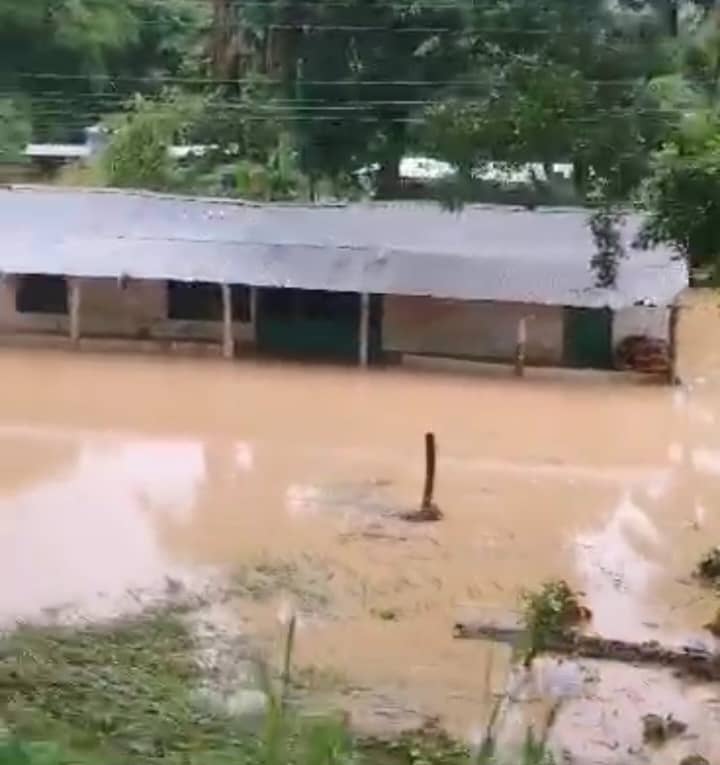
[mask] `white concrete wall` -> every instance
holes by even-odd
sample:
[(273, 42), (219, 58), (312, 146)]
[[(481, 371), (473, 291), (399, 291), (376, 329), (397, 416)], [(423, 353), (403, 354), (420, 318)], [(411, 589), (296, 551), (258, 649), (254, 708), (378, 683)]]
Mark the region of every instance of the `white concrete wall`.
[(514, 358), (519, 320), (528, 316), (526, 357), (528, 362), (542, 364), (558, 364), (562, 361), (563, 341), (563, 310), (559, 307), (526, 304), (458, 301), (424, 297), (386, 296), (384, 300), (383, 323), (383, 349), (387, 351), (414, 354), (427, 354), (495, 360), (510, 360)]
[[(167, 291), (165, 281), (129, 280), (123, 288), (116, 279), (82, 279), (81, 283), (80, 334), (84, 337), (203, 341), (222, 342), (222, 322), (171, 320), (167, 318)], [(20, 333), (27, 332), (68, 334), (68, 317), (51, 315), (17, 312), (15, 306), (16, 279), (7, 276), (0, 284), (0, 333)], [(233, 322), (233, 333), (238, 346), (254, 344), (255, 335), (253, 323)]]
[(617, 346), (624, 338), (633, 335), (642, 335), (665, 340), (669, 340), (669, 325), (670, 309), (640, 306), (634, 306), (617, 311), (613, 318), (613, 347)]

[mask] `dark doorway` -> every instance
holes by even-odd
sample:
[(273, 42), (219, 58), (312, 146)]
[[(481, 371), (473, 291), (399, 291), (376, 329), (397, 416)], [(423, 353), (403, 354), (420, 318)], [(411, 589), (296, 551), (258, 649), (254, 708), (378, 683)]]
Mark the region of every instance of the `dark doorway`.
[[(211, 282), (192, 282), (168, 281), (167, 286), (168, 296), (167, 311), (168, 319), (192, 321), (221, 321), (223, 316), (222, 291), (220, 284)], [(245, 322), (250, 321), (250, 292), (248, 286), (235, 284), (231, 286), (232, 316), (234, 321)]]
[(15, 295), (16, 311), (20, 313), (34, 313), (60, 315), (68, 314), (68, 300), (66, 279), (61, 276), (37, 275), (18, 276)]

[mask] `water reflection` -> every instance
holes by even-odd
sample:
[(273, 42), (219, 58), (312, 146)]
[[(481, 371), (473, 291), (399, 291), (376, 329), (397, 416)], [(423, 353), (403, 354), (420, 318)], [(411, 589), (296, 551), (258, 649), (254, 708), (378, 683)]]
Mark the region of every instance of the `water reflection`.
[[(0, 593), (0, 618), (28, 617), (44, 608), (78, 604), (100, 610), (117, 608), (113, 601), (134, 588), (161, 587), (167, 574), (177, 569), (158, 545), (152, 515), (166, 515), (176, 522), (187, 523), (206, 473), (203, 445), (195, 442), (100, 439), (81, 439), (69, 464), (45, 480), (36, 480), (31, 487), (3, 487), (0, 499), (0, 576), (6, 584)], [(32, 462), (39, 458), (35, 446), (22, 440), (14, 444), (14, 451)], [(0, 430), (0, 437), (10, 438)], [(74, 440), (65, 433), (67, 442)]]
[(578, 536), (576, 543), (577, 563), (585, 593), (593, 612), (593, 626), (600, 633), (620, 639), (636, 639), (640, 637), (656, 637), (646, 625), (651, 616), (647, 606), (648, 589), (652, 581), (661, 571), (661, 565), (648, 559), (648, 554), (638, 549), (643, 546), (656, 556), (660, 543), (660, 536), (656, 527), (647, 515), (633, 501), (629, 495), (625, 495), (604, 526), (595, 531)]

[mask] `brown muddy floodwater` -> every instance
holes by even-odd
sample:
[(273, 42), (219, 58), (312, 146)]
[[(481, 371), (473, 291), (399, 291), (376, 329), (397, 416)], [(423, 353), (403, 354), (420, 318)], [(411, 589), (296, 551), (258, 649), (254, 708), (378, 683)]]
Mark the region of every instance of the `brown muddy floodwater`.
[[(131, 604), (139, 592), (165, 588), (168, 576), (189, 580), (223, 570), (251, 588), (277, 589), (271, 598), (236, 608), (237, 627), (279, 641), (278, 609), (294, 597), (302, 613), (296, 663), (327, 692), (336, 690), (364, 723), (391, 726), (437, 714), (454, 732), (465, 734), (483, 722), (488, 696), (486, 676), (491, 649), (483, 643), (452, 641), (452, 621), (465, 607), (513, 608), (520, 590), (548, 577), (565, 576), (585, 592), (599, 631), (612, 637), (710, 640), (700, 629), (718, 604), (687, 578), (701, 552), (720, 541), (720, 297), (698, 293), (687, 299), (681, 323), (681, 371), (686, 385), (675, 389), (604, 375), (537, 373), (519, 382), (506, 371), (376, 371), (291, 365), (7, 351), (0, 353), (0, 616), (34, 618), (64, 608), (101, 616)], [(561, 717), (558, 735), (592, 761), (628, 762), (627, 747), (640, 747), (640, 717), (647, 712), (676, 713), (697, 737), (677, 745), (720, 758), (720, 702), (711, 689), (688, 687), (659, 672), (587, 665), (560, 684), (576, 687)], [(396, 513), (417, 506), (421, 494), (423, 432), (435, 431), (440, 448), (436, 497), (446, 516), (441, 524), (405, 524)], [(499, 646), (493, 650), (493, 690), (502, 691), (507, 655)]]

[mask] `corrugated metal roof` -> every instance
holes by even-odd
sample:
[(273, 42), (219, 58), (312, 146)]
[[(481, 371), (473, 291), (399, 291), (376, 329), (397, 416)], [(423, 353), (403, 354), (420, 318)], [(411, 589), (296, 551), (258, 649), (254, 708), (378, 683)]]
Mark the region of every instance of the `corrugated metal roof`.
[(6, 273), (43, 273), (82, 276), (196, 280), (275, 286), (583, 306), (623, 307), (643, 301), (658, 305), (668, 305), (687, 284), (687, 267), (668, 249), (637, 251), (629, 246), (639, 222), (631, 218), (623, 231), (629, 256), (622, 264), (616, 288), (598, 289), (589, 265), (595, 246), (587, 224), (587, 211), (572, 209), (534, 210), (492, 206), (469, 206), (460, 213), (449, 213), (432, 204), (398, 203), (313, 206), (244, 204), (139, 193), (17, 187), (0, 191), (0, 270)]

